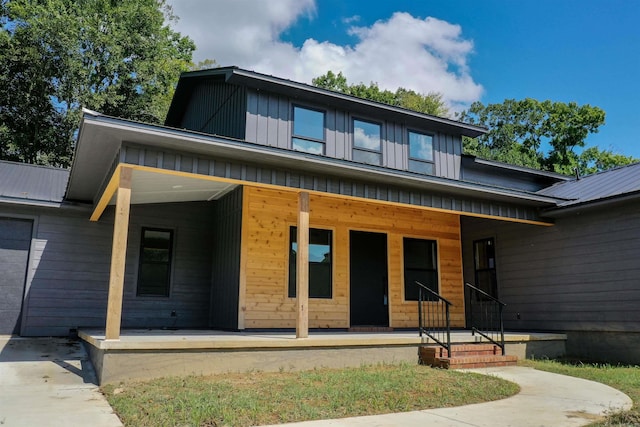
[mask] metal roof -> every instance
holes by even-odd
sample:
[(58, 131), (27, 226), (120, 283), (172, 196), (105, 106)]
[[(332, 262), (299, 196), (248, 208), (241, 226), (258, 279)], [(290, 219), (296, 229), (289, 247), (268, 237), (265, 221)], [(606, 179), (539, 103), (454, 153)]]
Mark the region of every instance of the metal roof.
[(501, 188), (485, 184), (468, 182), (354, 163), (349, 161), (254, 144), (239, 140), (164, 126), (154, 125), (85, 112), (75, 150), (71, 176), (68, 184), (67, 199), (78, 201), (91, 201), (96, 195), (123, 141), (148, 145), (174, 150), (253, 162), (270, 166), (287, 167), (321, 173), (369, 180), (402, 186), (418, 186), (440, 192), (502, 200), (536, 206), (555, 206), (559, 199), (515, 189)]
[(544, 189), (537, 192), (537, 194), (553, 197), (569, 199), (571, 200), (559, 204), (559, 207), (567, 207), (576, 205), (601, 201), (628, 195), (633, 193), (640, 192), (640, 163), (637, 163), (582, 177), (566, 182), (558, 183), (550, 187)]
[(194, 87), (199, 81), (213, 78), (222, 79), (226, 82), (232, 84), (243, 85), (260, 90), (265, 90), (286, 95), (294, 99), (303, 99), (322, 103), (351, 111), (367, 111), (373, 114), (383, 113), (388, 117), (396, 117), (403, 121), (412, 120), (426, 122), (435, 130), (472, 137), (476, 137), (486, 133), (487, 129), (482, 127), (446, 118), (430, 115), (361, 98), (307, 84), (247, 70), (233, 66), (182, 73), (179, 81), (165, 122), (167, 126), (177, 127), (186, 104)]
[(0, 161), (0, 201), (7, 202), (17, 202), (24, 203), (28, 201), (37, 204), (41, 204), (62, 203), (69, 175), (69, 170), (28, 164), (4, 161)]

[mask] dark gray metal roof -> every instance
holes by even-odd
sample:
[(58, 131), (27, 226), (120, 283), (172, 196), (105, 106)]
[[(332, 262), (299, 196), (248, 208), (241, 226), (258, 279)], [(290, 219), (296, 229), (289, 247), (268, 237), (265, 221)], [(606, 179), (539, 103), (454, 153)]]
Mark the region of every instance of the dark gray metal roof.
[(567, 207), (581, 204), (597, 202), (629, 195), (640, 191), (640, 163), (625, 166), (586, 176), (566, 182), (558, 183), (552, 186), (537, 192), (537, 194), (559, 198), (569, 199), (571, 200), (559, 204), (559, 207)]
[(285, 95), (292, 98), (318, 102), (351, 111), (368, 112), (372, 114), (378, 114), (382, 112), (388, 117), (396, 116), (403, 121), (411, 121), (428, 122), (431, 128), (453, 134), (475, 137), (486, 133), (487, 129), (482, 127), (445, 118), (426, 114), (337, 92), (290, 80), (234, 67), (223, 67), (212, 69), (182, 73), (164, 125), (174, 127), (178, 126), (179, 118), (189, 100), (191, 92), (195, 84), (204, 79), (220, 79), (231, 84), (243, 85), (260, 90), (264, 90)]
[(69, 170), (28, 164), (4, 161), (0, 161), (0, 201), (9, 202), (18, 202), (23, 203), (27, 201), (38, 204), (39, 203), (49, 204), (54, 203), (62, 203), (69, 175)]
[(149, 145), (156, 147), (199, 154), (218, 156), (222, 158), (243, 160), (276, 167), (290, 167), (314, 172), (375, 181), (402, 186), (417, 185), (439, 192), (509, 201), (529, 205), (549, 207), (557, 205), (558, 199), (524, 191), (419, 174), (353, 163), (348, 161), (248, 143), (244, 141), (162, 126), (146, 124), (93, 113), (85, 112), (82, 122), (73, 162), (67, 193), (67, 199), (78, 201), (91, 201), (97, 193), (123, 141)]

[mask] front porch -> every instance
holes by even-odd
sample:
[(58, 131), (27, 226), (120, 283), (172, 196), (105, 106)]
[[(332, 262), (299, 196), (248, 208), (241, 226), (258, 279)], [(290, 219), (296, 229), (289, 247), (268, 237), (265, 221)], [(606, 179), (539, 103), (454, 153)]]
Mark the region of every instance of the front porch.
[[(133, 380), (143, 380), (166, 376), (203, 375), (230, 372), (302, 370), (324, 367), (334, 368), (355, 367), (367, 364), (408, 362), (418, 363), (418, 346), (433, 343), (425, 337), (419, 337), (417, 331), (403, 331), (367, 333), (359, 333), (339, 331), (311, 331), (308, 338), (297, 340), (295, 332), (231, 332), (211, 330), (188, 330), (134, 329), (121, 331), (120, 340), (106, 340), (104, 330), (79, 330), (79, 337), (84, 341), (101, 384)], [(564, 354), (566, 335), (553, 333), (517, 332), (505, 332), (506, 353), (520, 358), (531, 357), (556, 357)], [(480, 337), (466, 330), (451, 331), (451, 343), (471, 343), (482, 342)]]

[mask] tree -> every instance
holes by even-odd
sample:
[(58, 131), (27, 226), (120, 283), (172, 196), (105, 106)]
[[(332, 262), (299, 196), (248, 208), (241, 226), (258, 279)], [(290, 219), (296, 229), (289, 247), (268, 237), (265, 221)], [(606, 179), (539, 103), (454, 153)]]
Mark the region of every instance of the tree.
[(194, 45), (191, 40), (172, 30), (167, 23), (176, 19), (164, 0), (121, 0), (116, 2), (107, 0), (3, 0), (0, 4), (0, 108), (0, 157), (25, 162), (69, 166), (73, 139), (83, 107), (119, 117), (155, 123), (161, 122), (166, 114), (179, 74), (189, 68)]
[(363, 83), (353, 84), (348, 84), (346, 77), (340, 72), (336, 74), (329, 70), (326, 74), (312, 79), (312, 83), (314, 86), (347, 94), (374, 101), (408, 109), (431, 115), (442, 116), (447, 116), (449, 112), (445, 103), (442, 99), (442, 94), (431, 92), (427, 94), (421, 94), (409, 89), (399, 88), (394, 92), (387, 90), (381, 90), (377, 83), (371, 82), (368, 86)]
[(465, 152), (489, 159), (566, 174), (578, 172), (583, 174), (601, 167), (608, 167), (620, 162), (633, 162), (632, 158), (594, 149), (588, 149), (579, 153), (575, 151), (585, 147), (585, 140), (590, 133), (597, 133), (600, 126), (604, 124), (605, 112), (600, 108), (588, 105), (579, 105), (573, 102), (569, 103), (543, 101), (528, 98), (521, 100), (506, 99), (503, 103), (483, 105), (479, 102), (473, 103), (468, 111), (462, 113), (461, 120), (487, 127), (489, 132), (475, 140), (465, 139)]

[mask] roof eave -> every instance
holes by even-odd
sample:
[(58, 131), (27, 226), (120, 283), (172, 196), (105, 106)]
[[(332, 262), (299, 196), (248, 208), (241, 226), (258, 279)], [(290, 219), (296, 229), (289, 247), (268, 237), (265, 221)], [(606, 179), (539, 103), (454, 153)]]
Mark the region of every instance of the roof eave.
[[(242, 161), (249, 161), (276, 167), (282, 167), (348, 177), (360, 180), (365, 179), (403, 186), (427, 188), (434, 191), (500, 200), (508, 200), (535, 206), (546, 207), (554, 206), (565, 200), (526, 192), (432, 176), (419, 175), (409, 172), (359, 164), (339, 159), (335, 159), (254, 144), (228, 138), (161, 126), (152, 125), (104, 116), (84, 116), (84, 126), (97, 126), (112, 133), (121, 132), (119, 136), (114, 135), (105, 143), (114, 144), (109, 151), (117, 151), (124, 140), (134, 143), (138, 143), (176, 150), (186, 150), (193, 153), (207, 155), (215, 155)], [(69, 181), (69, 189), (73, 186), (77, 175), (72, 172), (72, 177)], [(93, 151), (87, 150), (83, 156), (94, 155)], [(190, 143), (188, 148), (184, 142)]]

